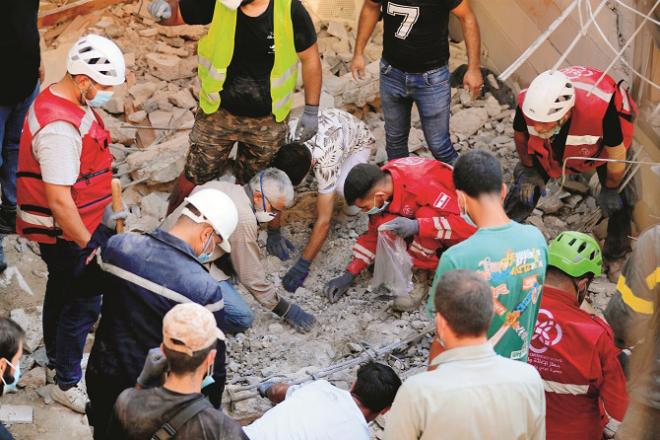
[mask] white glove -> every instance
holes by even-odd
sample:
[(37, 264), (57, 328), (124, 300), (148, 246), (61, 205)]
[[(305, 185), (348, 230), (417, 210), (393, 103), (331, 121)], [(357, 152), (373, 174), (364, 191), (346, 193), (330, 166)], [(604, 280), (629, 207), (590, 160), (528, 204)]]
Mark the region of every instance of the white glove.
[(148, 6), (147, 8), (150, 14), (158, 21), (171, 18), (172, 14), (172, 10), (170, 4), (165, 0), (153, 0)]

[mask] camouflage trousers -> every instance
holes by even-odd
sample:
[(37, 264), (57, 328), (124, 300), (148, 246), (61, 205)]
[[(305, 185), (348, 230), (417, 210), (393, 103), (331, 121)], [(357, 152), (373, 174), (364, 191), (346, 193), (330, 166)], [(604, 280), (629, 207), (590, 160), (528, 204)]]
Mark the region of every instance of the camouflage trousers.
[[(184, 171), (186, 178), (198, 186), (219, 177), (230, 167), (239, 184), (245, 184), (258, 172), (268, 167), (272, 158), (278, 150), (284, 144), (288, 128), (287, 120), (277, 123), (272, 115), (261, 117), (247, 117), (235, 116), (221, 108), (216, 112), (209, 115), (200, 110), (197, 111), (194, 125), (190, 136), (191, 146), (187, 157)], [(228, 158), (236, 142), (239, 144), (235, 161)]]

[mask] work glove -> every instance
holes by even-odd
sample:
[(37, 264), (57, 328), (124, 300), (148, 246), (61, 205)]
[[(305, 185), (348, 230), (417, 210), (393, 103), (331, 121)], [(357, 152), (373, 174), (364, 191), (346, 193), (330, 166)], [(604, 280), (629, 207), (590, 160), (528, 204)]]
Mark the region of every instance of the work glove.
[(267, 396), (268, 390), (274, 385), (279, 382), (273, 380), (269, 380), (258, 384), (257, 389), (257, 390), (259, 394), (262, 398), (268, 398), (268, 394)]
[(149, 350), (142, 370), (137, 379), (137, 383), (143, 388), (151, 388), (160, 386), (163, 382), (163, 375), (165, 374), (167, 367), (167, 360), (160, 347), (156, 347)]
[(125, 220), (128, 216), (129, 212), (127, 207), (124, 203), (122, 211), (114, 212), (112, 208), (112, 204), (108, 204), (105, 208), (103, 214), (102, 223), (108, 228), (114, 231), (116, 230), (116, 221), (122, 219), (120, 220)]
[(172, 10), (170, 4), (165, 0), (153, 0), (147, 7), (149, 13), (158, 21), (164, 20), (171, 18), (172, 14)]
[(623, 208), (623, 200), (620, 193), (619, 194), (618, 189), (613, 189), (607, 188), (603, 186), (598, 196), (598, 203), (602, 212), (605, 217), (609, 217), (615, 213)]
[(297, 125), (295, 132), (294, 140), (298, 142), (303, 143), (312, 138), (318, 132), (318, 113), (319, 107), (312, 105), (305, 105), (303, 113)]
[(309, 269), (311, 262), (304, 259), (305, 258), (300, 258), (296, 263), (287, 273), (282, 280), (282, 285), (287, 291), (292, 293), (302, 286), (305, 280), (309, 274)]
[(516, 187), (519, 199), (527, 206), (533, 206), (540, 196), (545, 194), (545, 189), (546, 181), (536, 168), (533, 166), (528, 168), (519, 162), (514, 169), (514, 174), (516, 177)]
[(381, 225), (378, 229), (381, 230), (389, 230), (393, 232), (397, 235), (401, 237), (406, 238), (415, 235), (419, 232), (419, 222), (415, 219), (411, 219), (404, 217), (400, 216), (388, 222)]
[(286, 238), (281, 234), (281, 229), (267, 229), (267, 241), (266, 245), (268, 253), (277, 257), (281, 260), (284, 261), (289, 259), (289, 252), (295, 250), (295, 246)]
[(326, 283), (323, 290), (325, 295), (330, 302), (333, 303), (337, 302), (341, 296), (345, 294), (352, 283), (355, 277), (351, 272), (345, 271), (342, 275), (333, 279)]
[(273, 310), (273, 312), (284, 319), (284, 320), (298, 331), (302, 333), (306, 333), (310, 331), (314, 325), (316, 321), (315, 317), (311, 314), (304, 311), (301, 307), (294, 303), (290, 303), (282, 297)]

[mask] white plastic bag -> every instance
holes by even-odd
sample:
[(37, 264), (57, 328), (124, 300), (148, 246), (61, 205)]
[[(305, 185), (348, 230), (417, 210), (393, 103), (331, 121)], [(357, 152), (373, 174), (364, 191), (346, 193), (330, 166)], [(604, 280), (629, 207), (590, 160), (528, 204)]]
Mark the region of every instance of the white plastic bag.
[(392, 232), (387, 230), (379, 230), (378, 234), (376, 254), (374, 265), (374, 273), (371, 284), (372, 289), (376, 289), (382, 285), (388, 289), (393, 295), (402, 295), (409, 294), (413, 287), (412, 278), (412, 259), (408, 253), (406, 243), (403, 239)]

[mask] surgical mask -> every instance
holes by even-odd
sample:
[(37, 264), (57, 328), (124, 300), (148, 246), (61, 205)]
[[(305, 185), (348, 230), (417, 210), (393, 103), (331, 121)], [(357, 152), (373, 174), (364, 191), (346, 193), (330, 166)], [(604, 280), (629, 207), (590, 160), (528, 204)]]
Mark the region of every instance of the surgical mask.
[(4, 385), (3, 390), (3, 394), (12, 393), (17, 392), (17, 385), (21, 377), (20, 364), (18, 364), (15, 366), (10, 362), (6, 359), (6, 363), (14, 369), (13, 380), (10, 384), (6, 382), (4, 376), (0, 377)]
[(91, 100), (87, 101), (88, 105), (92, 107), (97, 107), (95, 108), (101, 107), (108, 103), (111, 99), (113, 95), (113, 92), (109, 91), (97, 90), (95, 97)]
[(380, 213), (386, 210), (390, 203), (389, 201), (385, 201), (381, 207), (376, 207), (375, 204), (375, 198), (374, 200), (374, 207), (367, 211), (368, 216), (369, 215), (375, 215)]
[(209, 262), (212, 256), (213, 251), (213, 247), (211, 246), (211, 252), (205, 252), (208, 248), (210, 243), (212, 245), (213, 241), (213, 234), (210, 234), (209, 238), (208, 238), (203, 247), (202, 252), (197, 258), (198, 260), (201, 264), (205, 264)]
[(215, 381), (212, 375), (214, 367), (214, 363), (212, 363), (207, 371), (207, 374), (203, 381), (201, 385), (202, 390), (203, 389), (207, 386), (211, 385), (215, 383)]
[(460, 217), (468, 224), (474, 227), (478, 227), (477, 226), (471, 218), (465, 208), (466, 204), (465, 199), (464, 200), (463, 208), (461, 208), (459, 203)]
[(549, 139), (557, 135), (561, 130), (561, 124), (557, 124), (552, 131), (544, 133), (538, 133), (538, 136), (543, 139)]
[(255, 216), (258, 223), (267, 223), (273, 220), (277, 216), (274, 213), (267, 211), (266, 202), (266, 198), (265, 194), (263, 190), (263, 171), (260, 175), (260, 190), (262, 197), (262, 206), (263, 210), (255, 212)]

